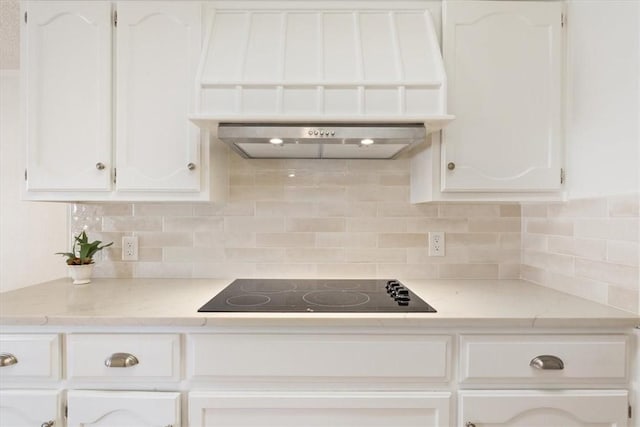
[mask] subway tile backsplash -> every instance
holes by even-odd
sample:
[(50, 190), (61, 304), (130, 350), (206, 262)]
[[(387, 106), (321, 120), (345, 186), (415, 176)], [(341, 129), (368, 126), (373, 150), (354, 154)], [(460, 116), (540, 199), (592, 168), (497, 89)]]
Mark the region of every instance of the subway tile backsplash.
[[(95, 274), (104, 277), (345, 277), (463, 278), (518, 278), (520, 274), (520, 206), (513, 204), (433, 204), (413, 205), (409, 203), (409, 159), (386, 161), (351, 160), (245, 160), (231, 153), (229, 200), (224, 204), (127, 203), (74, 205), (71, 220), (74, 232), (86, 227), (92, 238), (115, 242), (98, 261)], [(428, 231), (445, 231), (447, 235), (446, 256), (428, 257), (427, 236)], [(121, 261), (121, 238), (126, 235), (139, 236), (140, 256), (138, 262)]]
[[(639, 313), (638, 253), (640, 216), (638, 195), (584, 199), (561, 203), (506, 204), (494, 203), (441, 203), (413, 205), (409, 203), (409, 166), (407, 158), (390, 161), (348, 160), (245, 160), (231, 153), (229, 200), (224, 204), (128, 203), (106, 204), (77, 204), (71, 208), (72, 231), (87, 229), (91, 238), (116, 242), (98, 259), (95, 274), (101, 277), (144, 277), (211, 278), (253, 277), (339, 277), (460, 278), (493, 279), (520, 278), (602, 303)], [(140, 255), (138, 262), (121, 261), (121, 238), (127, 234), (139, 237)], [(430, 231), (446, 231), (446, 256), (428, 257), (427, 236)]]
[(639, 194), (624, 195), (571, 201), (566, 203), (526, 204), (522, 206), (523, 250), (522, 278), (568, 293), (640, 314), (639, 251)]

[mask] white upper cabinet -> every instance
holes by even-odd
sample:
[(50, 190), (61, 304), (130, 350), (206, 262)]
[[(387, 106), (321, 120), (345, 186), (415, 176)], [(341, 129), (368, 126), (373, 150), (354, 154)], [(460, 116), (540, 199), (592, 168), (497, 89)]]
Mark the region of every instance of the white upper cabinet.
[(23, 130), (27, 145), (27, 191), (109, 191), (111, 187), (111, 80), (111, 5), (107, 2), (31, 2), (23, 13), (22, 37), (23, 101)]
[(211, 182), (208, 133), (200, 131), (188, 118), (195, 105), (195, 79), (202, 41), (200, 2), (142, 1), (122, 2), (30, 1), (24, 3), (23, 54), (24, 133), (28, 152), (25, 198), (30, 200), (143, 201), (201, 201), (224, 198), (224, 152), (218, 153), (216, 182)]
[(457, 117), (443, 132), (441, 159), (441, 192), (543, 192), (558, 191), (561, 187), (561, 98), (563, 37), (562, 24), (563, 2), (469, 1), (450, 1), (443, 4), (443, 52), (448, 81), (448, 110)]
[(147, 2), (120, 2), (117, 6), (118, 19), (116, 35), (116, 79), (117, 83), (116, 104), (116, 146), (117, 180), (116, 187), (118, 191), (198, 191), (200, 187), (200, 133), (198, 128), (187, 119), (194, 104), (194, 83), (201, 45), (200, 2), (155, 2), (151, 5)]

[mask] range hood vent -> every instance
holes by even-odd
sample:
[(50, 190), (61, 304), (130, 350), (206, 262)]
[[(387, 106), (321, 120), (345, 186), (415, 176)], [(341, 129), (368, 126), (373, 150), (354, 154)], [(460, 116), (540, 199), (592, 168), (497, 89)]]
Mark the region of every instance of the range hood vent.
[[(329, 2), (299, 1), (225, 1), (210, 3), (206, 20), (207, 30), (197, 74), (197, 96), (196, 109), (190, 120), (198, 125), (216, 132), (220, 123), (262, 123), (313, 124), (318, 127), (324, 124), (375, 123), (400, 124), (423, 124), (427, 133), (441, 128), (454, 118), (446, 113), (446, 79), (439, 44), (431, 15), (424, 2), (382, 1)], [(351, 143), (333, 145), (349, 150), (353, 148)], [(294, 148), (290, 145), (285, 145), (281, 153)], [(305, 149), (311, 149), (305, 141)]]
[(220, 123), (218, 130), (218, 138), (226, 143), (245, 158), (272, 158), (357, 159), (391, 159), (396, 157), (401, 151), (415, 143), (424, 140), (426, 134), (424, 125), (372, 124), (351, 125), (337, 124), (304, 125), (258, 124), (242, 124)]

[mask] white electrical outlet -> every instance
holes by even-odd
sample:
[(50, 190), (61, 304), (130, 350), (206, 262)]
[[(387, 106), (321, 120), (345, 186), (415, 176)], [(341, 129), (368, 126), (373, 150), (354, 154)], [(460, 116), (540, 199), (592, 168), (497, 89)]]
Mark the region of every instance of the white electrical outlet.
[(428, 232), (428, 256), (445, 256), (445, 232)]
[(138, 260), (138, 240), (137, 236), (124, 236), (122, 239), (122, 261), (134, 261)]

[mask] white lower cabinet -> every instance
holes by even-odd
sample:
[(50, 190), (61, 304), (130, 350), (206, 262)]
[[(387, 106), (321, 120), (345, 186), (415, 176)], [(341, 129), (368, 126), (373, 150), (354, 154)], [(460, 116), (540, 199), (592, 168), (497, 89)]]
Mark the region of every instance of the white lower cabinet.
[(112, 427), (176, 427), (180, 426), (180, 393), (174, 392), (107, 391), (92, 391), (72, 390), (67, 393), (68, 416), (67, 427), (74, 427), (105, 426)]
[(189, 427), (220, 427), (224, 426), (261, 427), (312, 427), (321, 426), (344, 427), (362, 426), (391, 427), (449, 427), (449, 411), (450, 393), (445, 392), (275, 392), (230, 393), (216, 392), (191, 392), (189, 396)]
[(45, 427), (62, 426), (60, 395), (58, 391), (24, 390), (0, 390), (0, 427), (25, 427), (40, 426)]
[(500, 426), (521, 427), (570, 427), (603, 426), (620, 427), (627, 426), (628, 418), (628, 394), (626, 390), (560, 390), (538, 391), (521, 390), (503, 391), (463, 391), (459, 393), (459, 426), (474, 427)]
[(0, 427), (41, 426), (175, 427), (181, 425), (196, 427), (410, 427), (465, 427), (510, 426), (514, 427), (639, 426), (637, 420), (630, 417), (629, 390), (633, 388), (633, 362), (628, 357), (638, 344), (627, 329), (580, 334), (575, 330), (534, 333), (516, 329), (502, 334), (500, 329), (478, 333), (479, 329), (451, 331), (388, 327), (254, 327), (204, 328), (199, 327), (105, 328), (62, 328), (51, 334), (51, 328), (31, 328), (32, 332), (0, 333)]

